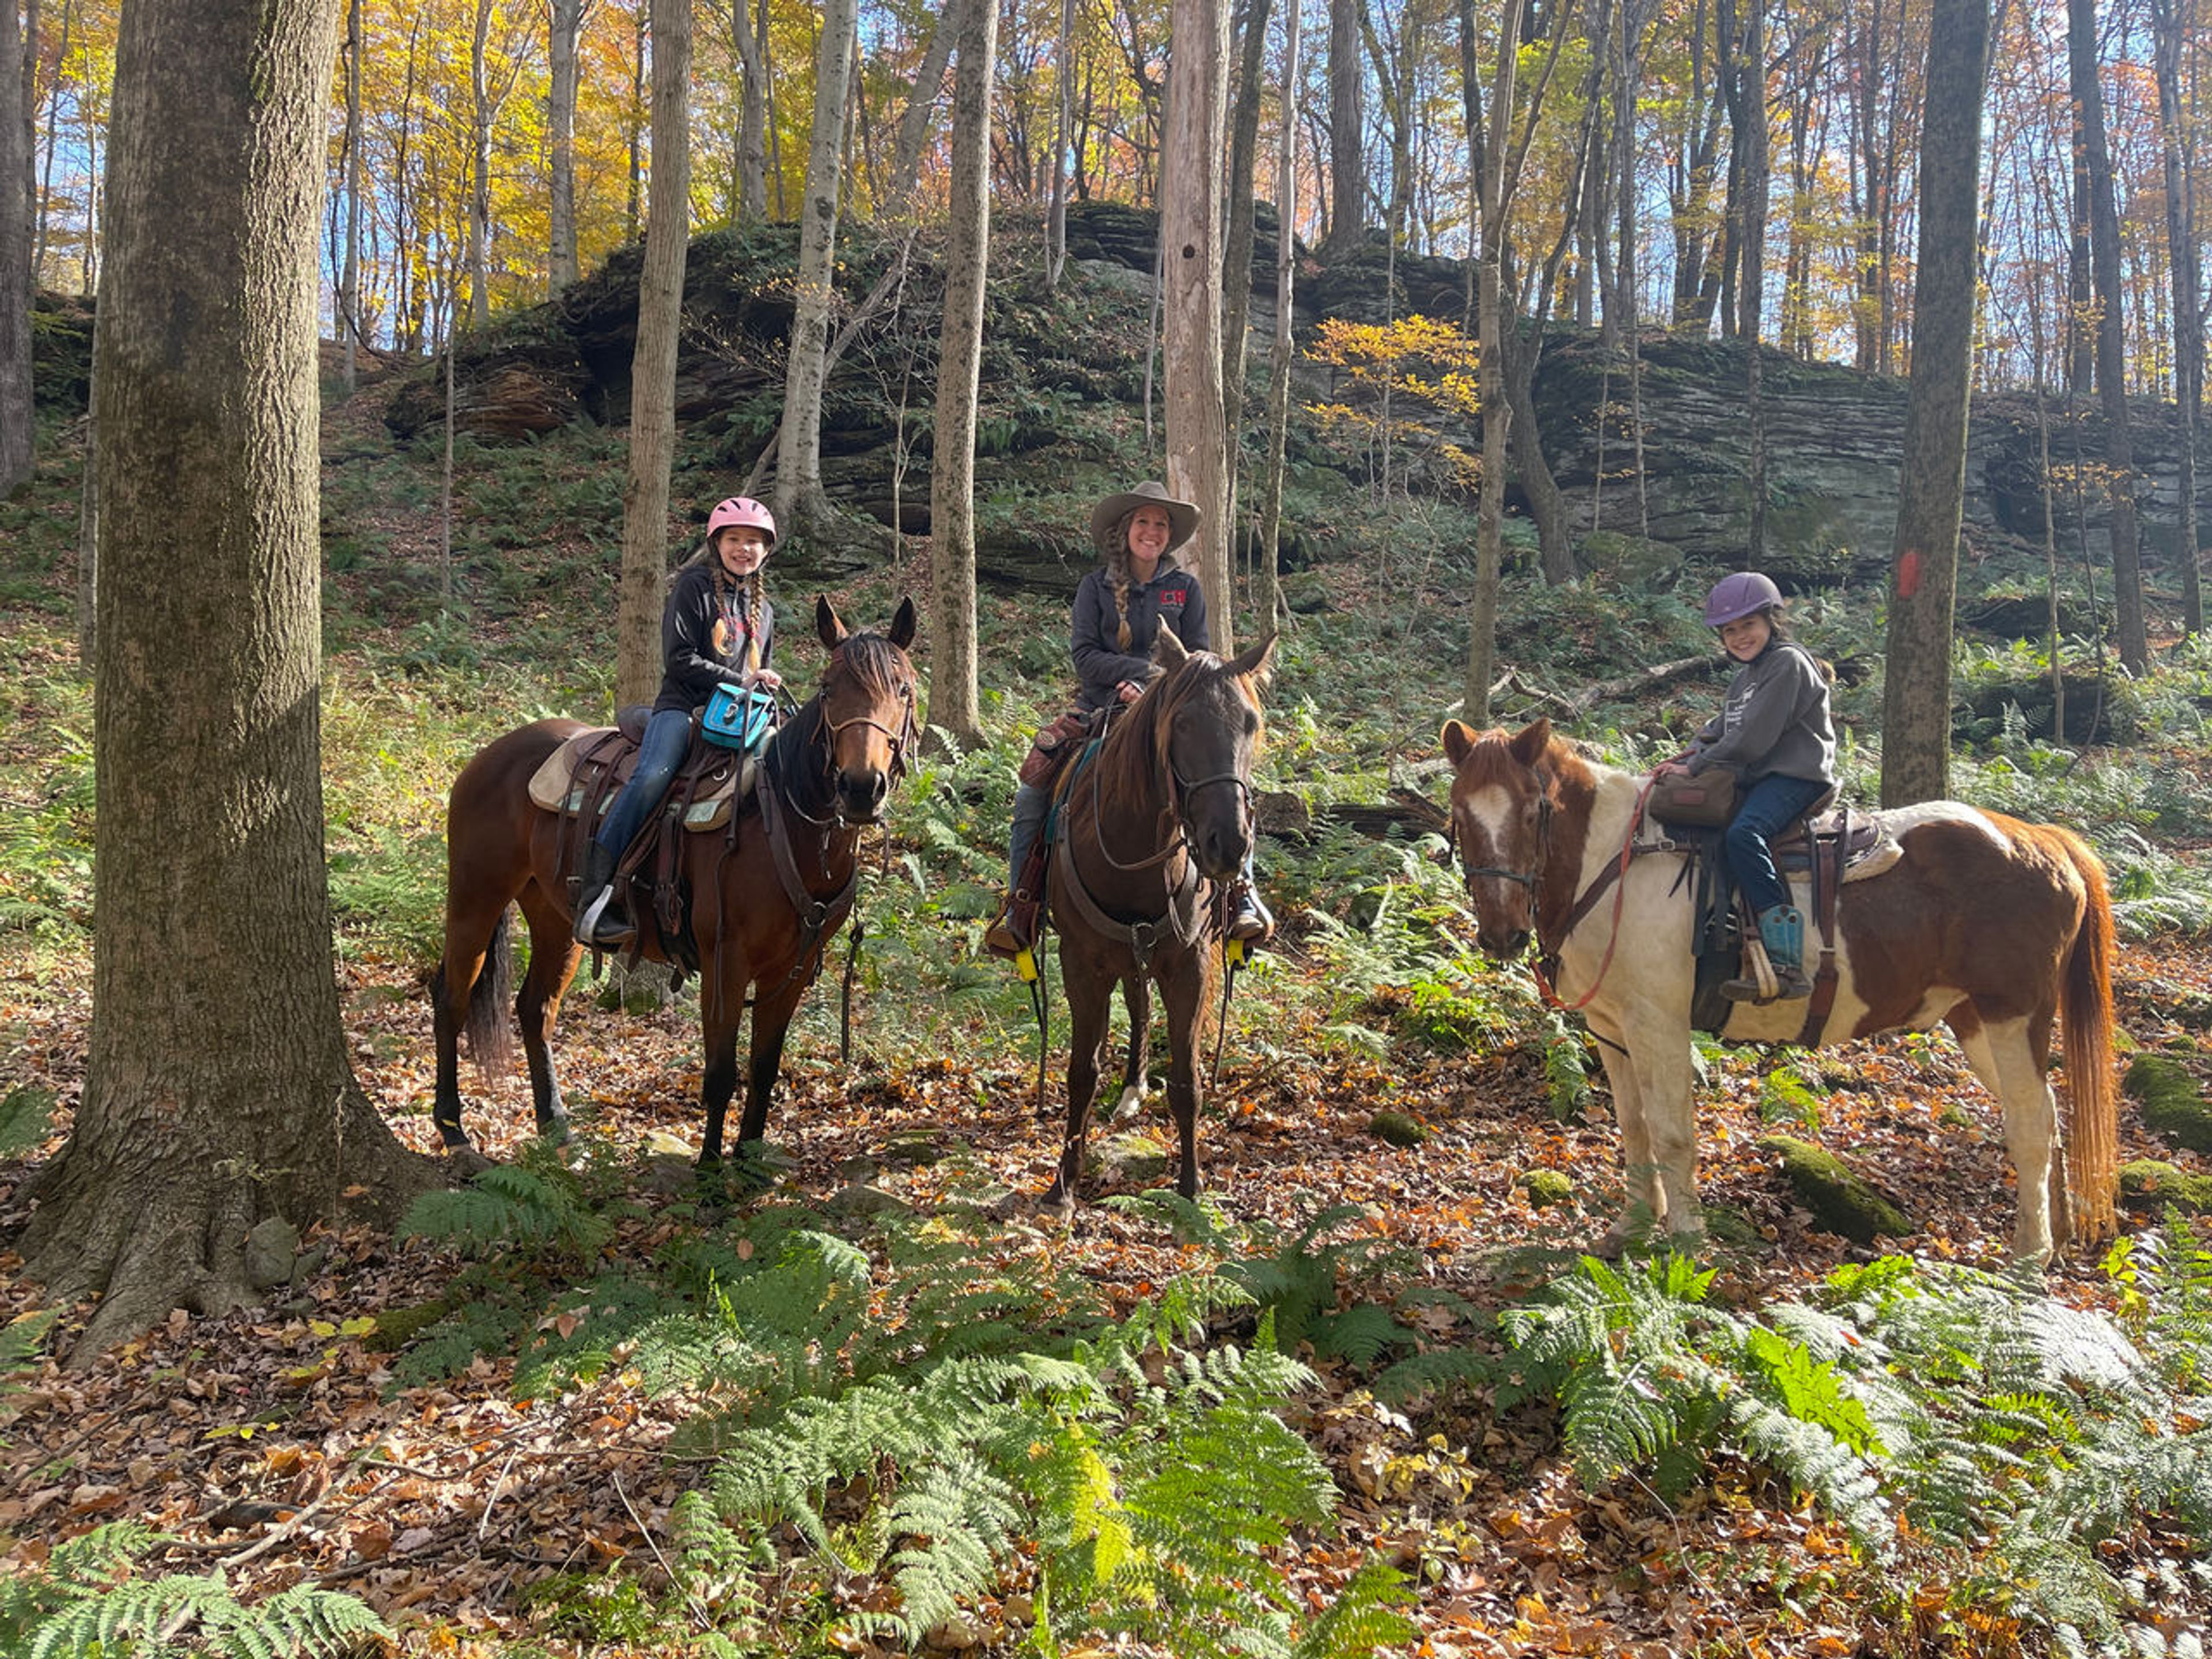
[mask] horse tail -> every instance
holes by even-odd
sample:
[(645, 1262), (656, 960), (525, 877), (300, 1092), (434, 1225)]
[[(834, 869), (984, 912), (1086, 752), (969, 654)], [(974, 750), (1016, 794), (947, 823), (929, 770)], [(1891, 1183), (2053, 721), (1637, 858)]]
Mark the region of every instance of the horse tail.
[(2063, 1133), (2063, 1151), (2073, 1237), (2087, 1241), (2103, 1240), (2117, 1232), (2118, 1106), (2111, 974), (2115, 951), (2115, 930), (2105, 871), (2096, 855), (2077, 836), (2061, 830), (2065, 849), (2085, 889), (2085, 909), (2063, 964), (2060, 1009), (2064, 1065), (2073, 1103)]
[[(492, 929), (459, 1033), (472, 1062), (487, 1079), (505, 1074), (512, 1066), (514, 1043), (506, 1013), (513, 986), (513, 955), (508, 927), (508, 911), (503, 908)], [(448, 963), (441, 959), (431, 981), (434, 1006), (443, 1007), (447, 994)]]

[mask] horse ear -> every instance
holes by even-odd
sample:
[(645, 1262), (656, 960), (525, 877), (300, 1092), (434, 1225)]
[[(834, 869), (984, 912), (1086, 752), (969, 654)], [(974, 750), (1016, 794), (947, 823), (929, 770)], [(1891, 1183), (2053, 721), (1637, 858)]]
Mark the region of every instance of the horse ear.
[(1271, 633), (1267, 638), (1241, 653), (1226, 665), (1230, 672), (1240, 678), (1255, 677), (1263, 688), (1272, 677), (1273, 655), (1278, 636)]
[(892, 622), (887, 636), (890, 643), (902, 651), (906, 650), (915, 637), (917, 624), (915, 608), (910, 596), (904, 598)]
[(1442, 731), (1442, 740), (1448, 757), (1455, 768), (1462, 765), (1477, 741), (1477, 735), (1472, 728), (1462, 720), (1455, 719), (1447, 721)]
[(1509, 747), (1516, 760), (1524, 767), (1533, 767), (1547, 750), (1552, 736), (1551, 724), (1547, 717), (1539, 717), (1514, 737)]
[(817, 594), (816, 623), (817, 634), (826, 648), (834, 652), (848, 636), (848, 630), (825, 595)]
[(1189, 653), (1172, 628), (1164, 624), (1158, 629), (1150, 659), (1156, 665), (1170, 672), (1181, 666), (1188, 659)]

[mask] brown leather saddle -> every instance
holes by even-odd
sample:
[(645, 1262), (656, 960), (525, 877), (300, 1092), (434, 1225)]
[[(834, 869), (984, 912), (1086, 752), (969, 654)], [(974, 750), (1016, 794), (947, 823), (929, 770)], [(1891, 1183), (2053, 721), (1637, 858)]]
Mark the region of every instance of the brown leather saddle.
[[(694, 713), (689, 747), (660, 802), (642, 823), (616, 868), (615, 880), (624, 884), (631, 916), (638, 921), (628, 955), (633, 965), (643, 949), (645, 917), (651, 916), (666, 958), (682, 972), (697, 970), (697, 953), (690, 923), (691, 893), (681, 871), (683, 836), (727, 828), (752, 784), (757, 764), (754, 757), (704, 740), (697, 713)], [(586, 730), (568, 739), (532, 781), (532, 799), (563, 817), (556, 874), (574, 913), (584, 849), (617, 795), (635, 771), (651, 708), (635, 705), (618, 711), (615, 726)]]

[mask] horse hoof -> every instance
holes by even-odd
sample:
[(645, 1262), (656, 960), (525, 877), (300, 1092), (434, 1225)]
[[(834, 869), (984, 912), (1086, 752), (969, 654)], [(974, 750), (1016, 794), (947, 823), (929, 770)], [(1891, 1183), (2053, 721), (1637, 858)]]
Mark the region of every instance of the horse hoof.
[(1039, 1202), (1040, 1215), (1056, 1219), (1063, 1224), (1073, 1224), (1076, 1206), (1073, 1194), (1056, 1183)]

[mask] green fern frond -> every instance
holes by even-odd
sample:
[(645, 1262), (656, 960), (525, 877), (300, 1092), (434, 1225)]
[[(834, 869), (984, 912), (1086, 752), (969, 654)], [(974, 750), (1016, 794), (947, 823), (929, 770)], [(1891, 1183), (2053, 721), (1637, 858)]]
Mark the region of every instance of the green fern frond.
[(1388, 1310), (1375, 1303), (1363, 1302), (1316, 1321), (1311, 1332), (1316, 1353), (1322, 1357), (1340, 1358), (1358, 1366), (1376, 1364), (1387, 1353), (1412, 1345), (1413, 1333)]
[(1455, 1383), (1486, 1384), (1495, 1381), (1500, 1373), (1497, 1359), (1468, 1346), (1433, 1350), (1398, 1361), (1377, 1375), (1370, 1387), (1372, 1393), (1385, 1403), (1402, 1406), (1416, 1399), (1440, 1392)]
[(1345, 1584), (1332, 1604), (1316, 1615), (1291, 1650), (1293, 1659), (1364, 1659), (1382, 1649), (1407, 1647), (1418, 1643), (1420, 1630), (1407, 1611), (1413, 1602), (1413, 1587), (1405, 1576), (1381, 1560), (1370, 1559)]
[(902, 1488), (890, 1513), (890, 1531), (908, 1540), (893, 1556), (893, 1577), (902, 1596), (902, 1611), (891, 1623), (910, 1644), (958, 1609), (962, 1602), (989, 1592), (999, 1578), (1000, 1563), (1012, 1557), (1026, 1517), (1010, 1485), (970, 1455), (956, 1453), (934, 1464)]
[(586, 1206), (574, 1181), (551, 1179), (520, 1166), (501, 1165), (481, 1171), (466, 1188), (429, 1192), (415, 1200), (401, 1224), (401, 1237), (421, 1237), (452, 1245), (466, 1254), (480, 1255), (507, 1248), (552, 1248), (584, 1260), (596, 1255), (611, 1235), (611, 1224)]

